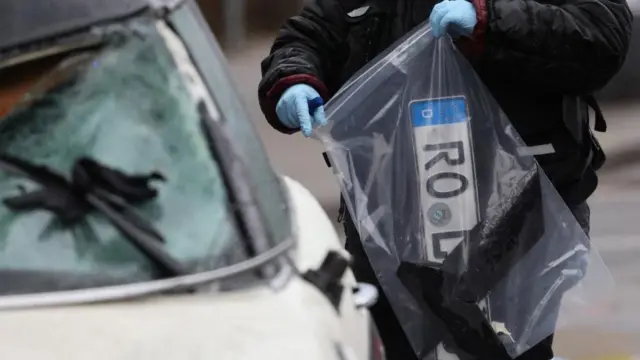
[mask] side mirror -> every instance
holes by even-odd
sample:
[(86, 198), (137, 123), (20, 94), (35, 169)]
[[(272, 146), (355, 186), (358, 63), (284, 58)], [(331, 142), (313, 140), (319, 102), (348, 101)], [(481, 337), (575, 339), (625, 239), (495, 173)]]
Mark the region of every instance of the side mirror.
[(354, 301), (357, 309), (367, 308), (371, 308), (378, 301), (379, 295), (378, 289), (374, 286), (370, 284), (366, 283), (360, 283), (353, 289)]
[(316, 286), (327, 297), (338, 311), (344, 288), (341, 283), (341, 279), (347, 270), (349, 265), (349, 261), (339, 253), (335, 251), (329, 251), (319, 268), (314, 270), (310, 270), (302, 274), (303, 279)]

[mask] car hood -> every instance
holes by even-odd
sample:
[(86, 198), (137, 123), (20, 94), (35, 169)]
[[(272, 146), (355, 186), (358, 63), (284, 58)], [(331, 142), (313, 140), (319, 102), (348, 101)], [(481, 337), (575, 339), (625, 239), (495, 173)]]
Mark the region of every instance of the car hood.
[(333, 340), (340, 331), (338, 323), (320, 315), (332, 310), (326, 300), (309, 286), (297, 278), (280, 291), (276, 292), (266, 287), (224, 294), (157, 298), (134, 302), (15, 311), (0, 313), (0, 344), (4, 359), (36, 360), (47, 359), (82, 360), (115, 360), (134, 359), (139, 360), (214, 359), (331, 359), (335, 357)]

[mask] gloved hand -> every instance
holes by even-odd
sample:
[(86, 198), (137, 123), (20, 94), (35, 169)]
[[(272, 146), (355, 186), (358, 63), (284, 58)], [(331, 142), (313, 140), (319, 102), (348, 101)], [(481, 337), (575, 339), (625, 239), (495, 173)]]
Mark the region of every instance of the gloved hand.
[(326, 121), (323, 105), (323, 100), (316, 90), (310, 86), (305, 84), (298, 84), (292, 86), (285, 91), (280, 98), (276, 106), (276, 113), (281, 123), (289, 128), (296, 129), (300, 128), (302, 132), (306, 137), (310, 136), (313, 128), (325, 125)]
[(452, 36), (456, 37), (461, 35), (466, 36), (471, 36), (475, 27), (477, 22), (476, 11), (473, 4), (466, 0), (445, 0), (435, 5), (430, 16), (430, 21), (432, 28), (432, 32), (435, 37), (440, 37), (448, 33)]

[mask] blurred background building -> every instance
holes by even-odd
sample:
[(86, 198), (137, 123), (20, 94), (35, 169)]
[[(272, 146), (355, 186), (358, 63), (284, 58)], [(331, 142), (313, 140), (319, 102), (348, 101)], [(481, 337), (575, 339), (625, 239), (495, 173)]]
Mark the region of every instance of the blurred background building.
[(250, 36), (258, 34), (267, 34), (275, 32), (285, 19), (297, 13), (303, 5), (306, 0), (197, 0), (218, 39), (226, 49), (237, 49), (242, 47)]

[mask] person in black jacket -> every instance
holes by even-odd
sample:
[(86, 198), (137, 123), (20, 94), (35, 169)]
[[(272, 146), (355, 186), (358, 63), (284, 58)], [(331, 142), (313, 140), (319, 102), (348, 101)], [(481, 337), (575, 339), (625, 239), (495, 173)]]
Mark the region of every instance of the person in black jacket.
[[(450, 34), (523, 139), (531, 148), (548, 150), (535, 156), (587, 234), (589, 229), (589, 209), (585, 202), (597, 186), (588, 118), (587, 104), (593, 105), (593, 93), (603, 87), (622, 66), (630, 41), (632, 16), (625, 0), (451, 0), (436, 4), (437, 0), (314, 0), (297, 15), (286, 21), (262, 65), (263, 78), (259, 86), (260, 106), (267, 120), (276, 130), (289, 134), (302, 130), (307, 137), (314, 127), (325, 123), (322, 106), (309, 115), (309, 104), (328, 101), (351, 76), (386, 48), (420, 23), (430, 18), (435, 35)], [(371, 311), (386, 347), (388, 359), (417, 359), (386, 299), (383, 295)], [(346, 214), (344, 223), (348, 249), (353, 255), (353, 268), (358, 280), (378, 284), (366, 257), (351, 217)], [(521, 359), (549, 359), (553, 357), (551, 336), (520, 356)]]

